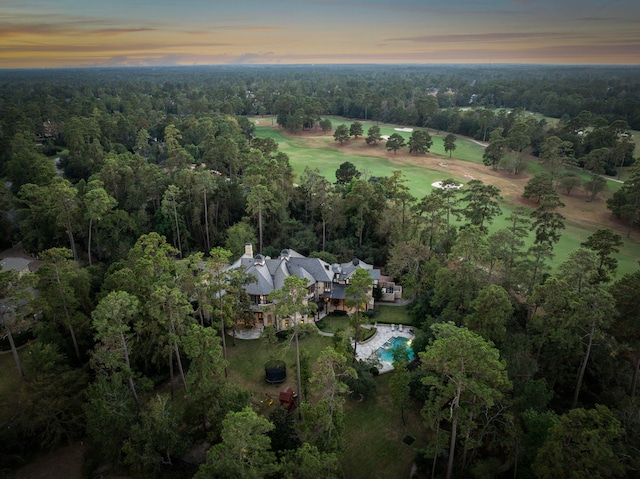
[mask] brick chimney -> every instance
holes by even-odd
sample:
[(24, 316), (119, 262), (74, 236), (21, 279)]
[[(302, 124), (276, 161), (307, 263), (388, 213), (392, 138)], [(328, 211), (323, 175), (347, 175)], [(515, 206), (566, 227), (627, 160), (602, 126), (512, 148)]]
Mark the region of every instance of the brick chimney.
[(252, 244), (250, 243), (245, 243), (245, 251), (244, 256), (246, 257), (253, 258), (253, 253)]

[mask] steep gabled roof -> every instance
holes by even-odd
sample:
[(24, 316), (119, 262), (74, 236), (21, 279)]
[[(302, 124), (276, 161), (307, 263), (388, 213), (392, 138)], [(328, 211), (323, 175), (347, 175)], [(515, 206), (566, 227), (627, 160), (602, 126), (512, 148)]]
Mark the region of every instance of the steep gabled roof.
[(343, 263), (339, 265), (333, 265), (334, 269), (339, 270), (339, 274), (338, 281), (345, 281), (352, 276), (356, 269), (360, 268), (368, 271), (370, 276), (374, 280), (379, 280), (380, 276), (380, 269), (374, 269), (373, 266), (360, 260), (356, 258), (348, 263)]
[[(333, 283), (336, 288), (334, 281), (347, 281), (357, 268), (366, 269), (374, 280), (379, 280), (381, 271), (372, 266), (357, 259), (347, 263), (330, 265), (319, 258), (308, 258), (291, 249), (282, 249), (279, 258), (275, 259), (258, 254), (253, 258), (245, 254), (230, 266), (229, 269), (243, 267), (248, 274), (255, 276), (255, 281), (246, 286), (246, 290), (249, 294), (267, 296), (274, 290), (281, 288), (284, 284), (285, 278), (292, 275), (305, 279), (309, 288), (318, 282)], [(338, 290), (335, 294), (344, 295), (343, 290)]]
[(268, 295), (274, 288), (270, 273), (266, 265), (253, 264), (253, 259), (251, 263), (246, 269), (247, 274), (254, 276), (256, 280), (246, 286), (247, 293), (251, 295)]

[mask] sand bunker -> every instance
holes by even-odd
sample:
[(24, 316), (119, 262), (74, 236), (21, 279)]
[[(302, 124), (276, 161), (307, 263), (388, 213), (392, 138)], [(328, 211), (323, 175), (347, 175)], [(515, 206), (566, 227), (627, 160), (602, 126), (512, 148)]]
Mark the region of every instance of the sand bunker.
[(456, 189), (460, 188), (464, 185), (462, 184), (451, 184), (444, 186), (441, 181), (437, 181), (433, 183), (432, 184), (433, 187), (443, 189), (441, 188), (453, 189), (455, 188)]
[(395, 131), (404, 132), (410, 133), (413, 132), (413, 128), (394, 128)]

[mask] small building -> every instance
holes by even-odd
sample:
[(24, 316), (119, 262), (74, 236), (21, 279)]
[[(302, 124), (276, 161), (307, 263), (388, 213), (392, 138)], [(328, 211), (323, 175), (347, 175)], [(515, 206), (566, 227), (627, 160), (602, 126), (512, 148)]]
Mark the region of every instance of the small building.
[(31, 259), (27, 259), (20, 257), (8, 257), (0, 260), (0, 271), (5, 271), (12, 270), (17, 272), (19, 276), (21, 276), (31, 271), (29, 265), (35, 260)]

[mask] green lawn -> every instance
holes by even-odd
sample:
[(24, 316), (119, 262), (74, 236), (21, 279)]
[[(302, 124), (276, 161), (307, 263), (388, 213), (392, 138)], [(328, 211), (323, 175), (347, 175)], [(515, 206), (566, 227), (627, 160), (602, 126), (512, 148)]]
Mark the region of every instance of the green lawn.
[(407, 306), (400, 306), (378, 305), (377, 308), (378, 313), (373, 320), (379, 323), (394, 324), (411, 324), (411, 320), (409, 316)]
[(331, 333), (335, 333), (340, 330), (347, 331), (351, 331), (352, 328), (351, 323), (351, 317), (344, 315), (339, 316), (331, 314), (324, 318), (319, 322), (316, 323), (319, 328), (324, 332)]
[[(384, 479), (408, 478), (417, 452), (426, 446), (428, 438), (417, 406), (406, 414), (406, 426), (402, 421), (400, 412), (392, 403), (389, 386), (392, 373), (376, 377), (377, 394), (362, 402), (347, 401), (345, 408), (345, 436), (347, 447), (342, 457), (343, 476), (350, 479), (367, 479), (371, 478)], [(405, 445), (402, 441), (406, 434), (412, 436), (417, 440), (410, 446)]]
[[(227, 338), (227, 358), (229, 362), (229, 379), (251, 390), (256, 398), (262, 398), (266, 394), (277, 395), (281, 389), (287, 386), (295, 387), (295, 343), (287, 341), (274, 344), (268, 344), (262, 340), (236, 340), (236, 346), (232, 346), (232, 340)], [(287, 368), (287, 379), (284, 384), (271, 385), (265, 382), (264, 364), (273, 359), (285, 360)], [(332, 338), (316, 335), (301, 338), (299, 342), (300, 348), (308, 351), (314, 363), (321, 350), (332, 344)]]
[[(362, 139), (358, 139), (357, 153), (352, 149), (341, 148), (333, 139), (332, 134), (322, 134), (311, 138), (287, 134), (272, 124), (271, 119), (261, 119), (256, 129), (256, 135), (260, 137), (270, 137), (279, 143), (279, 148), (288, 155), (295, 173), (299, 176), (307, 165), (318, 169), (330, 181), (334, 181), (336, 169), (345, 161), (350, 161), (361, 171), (366, 171), (369, 176), (390, 176), (394, 170), (401, 169), (408, 179), (407, 183), (413, 195), (420, 198), (432, 191), (432, 183), (442, 179), (446, 176), (440, 171), (428, 168), (430, 163), (446, 162), (448, 158), (444, 153), (442, 135), (436, 135), (431, 132), (434, 137), (432, 152), (444, 156), (435, 158), (426, 158), (427, 166), (411, 164), (411, 157), (398, 155), (404, 159), (395, 161), (395, 155), (382, 157), (371, 154), (372, 149), (385, 147), (366, 145)], [(600, 226), (594, 218), (593, 229), (568, 222), (560, 240), (554, 250), (554, 268), (561, 262)], [(640, 244), (637, 231), (630, 240), (624, 238), (624, 246), (616, 257), (619, 261), (618, 276), (637, 270), (637, 263), (640, 258)], [(459, 138), (456, 149), (453, 153), (454, 158), (481, 164), (483, 148), (467, 139)], [(506, 201), (501, 201), (503, 213), (489, 228), (493, 232), (508, 225), (506, 219), (514, 205)], [(537, 162), (530, 162), (527, 170), (531, 175), (542, 169)], [(380, 124), (382, 134), (392, 134), (396, 126)], [(334, 129), (340, 123), (349, 125), (353, 122), (342, 119), (331, 118)], [(619, 184), (608, 182), (608, 190), (612, 192), (619, 188)], [(365, 133), (374, 122), (361, 122)], [(408, 139), (411, 133), (401, 133)], [(464, 178), (455, 178), (465, 182)], [(576, 196), (581, 193), (572, 193)]]

